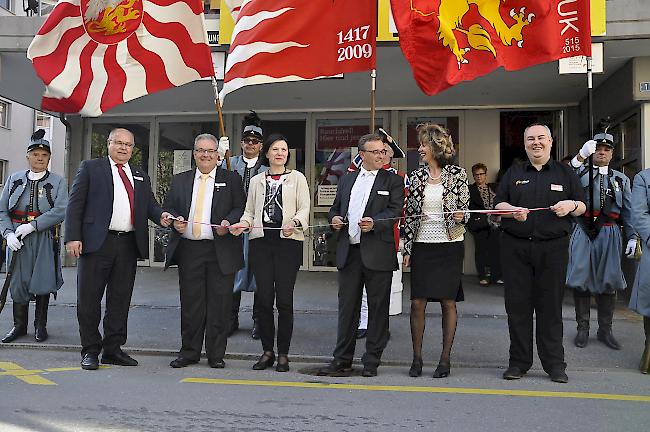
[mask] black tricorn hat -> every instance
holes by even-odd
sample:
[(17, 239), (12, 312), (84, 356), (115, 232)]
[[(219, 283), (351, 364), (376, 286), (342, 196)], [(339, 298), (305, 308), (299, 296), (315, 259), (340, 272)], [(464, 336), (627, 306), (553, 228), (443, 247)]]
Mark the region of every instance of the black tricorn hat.
[(405, 158), (406, 156), (403, 150), (400, 148), (398, 144), (383, 128), (378, 128), (377, 133), (382, 137), (382, 141), (390, 146), (394, 153), (393, 158)]
[(613, 149), (614, 148), (615, 148), (613, 135), (608, 133), (599, 133), (595, 135), (593, 139), (597, 142), (597, 145), (604, 145), (608, 146)]
[(50, 142), (44, 139), (45, 133), (45, 129), (39, 129), (32, 134), (30, 141), (28, 145), (27, 152), (37, 149), (41, 149), (46, 150), (51, 154)]

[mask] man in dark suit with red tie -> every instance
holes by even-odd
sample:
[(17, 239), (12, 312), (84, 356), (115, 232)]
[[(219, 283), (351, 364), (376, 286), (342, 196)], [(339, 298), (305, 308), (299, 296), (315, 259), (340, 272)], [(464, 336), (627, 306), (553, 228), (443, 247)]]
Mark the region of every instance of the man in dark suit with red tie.
[[(149, 258), (147, 219), (166, 227), (171, 225), (170, 214), (163, 211), (152, 193), (150, 180), (146, 173), (129, 164), (135, 143), (133, 133), (126, 129), (116, 128), (110, 132), (108, 139), (108, 157), (83, 161), (80, 166), (71, 189), (65, 220), (65, 239), (67, 252), (78, 259), (77, 280), (77, 313), (82, 349), (82, 368), (90, 371), (99, 367), (99, 354), (103, 350), (102, 363), (126, 366), (135, 366), (139, 363), (121, 350), (127, 339), (127, 327), (128, 315), (138, 259)], [(104, 334), (103, 339), (98, 328), (101, 317), (101, 300), (106, 290), (106, 306), (103, 321)]]
[(339, 271), (339, 301), (337, 342), (330, 365), (321, 371), (321, 375), (336, 374), (350, 369), (354, 355), (357, 330), (364, 283), (367, 291), (369, 313), (366, 346), (366, 351), (362, 358), (364, 367), (362, 375), (366, 377), (376, 376), (381, 357), (388, 340), (389, 306), (392, 272), (398, 269), (393, 232), (393, 223), (401, 216), (404, 203), (404, 183), (402, 177), (382, 169), (387, 152), (381, 136), (372, 133), (359, 138), (358, 149), (363, 161), (359, 170), (348, 174), (341, 179), (338, 185), (336, 197), (328, 215), (332, 227), (338, 231), (338, 244), (336, 254), (336, 264)]
[(177, 369), (199, 362), (204, 339), (209, 366), (215, 368), (225, 368), (224, 356), (231, 323), (232, 296), (235, 273), (244, 266), (242, 238), (231, 235), (226, 227), (239, 221), (244, 211), (245, 195), (241, 178), (238, 174), (218, 166), (225, 154), (225, 149), (219, 147), (216, 137), (210, 134), (202, 134), (196, 137), (193, 151), (197, 169), (175, 175), (163, 206), (177, 218), (166, 253), (166, 267), (178, 263), (181, 311), (181, 327), (182, 345), (177, 358), (170, 362), (170, 366)]

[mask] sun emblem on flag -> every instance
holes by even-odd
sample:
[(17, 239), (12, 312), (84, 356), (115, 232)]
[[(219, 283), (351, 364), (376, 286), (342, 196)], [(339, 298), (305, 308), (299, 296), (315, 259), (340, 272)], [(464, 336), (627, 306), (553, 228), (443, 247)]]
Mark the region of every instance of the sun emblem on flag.
[(81, 0), (81, 9), (83, 17), (84, 28), (89, 36), (98, 43), (109, 44), (115, 44), (129, 37), (141, 25), (143, 14), (143, 6), (141, 0)]

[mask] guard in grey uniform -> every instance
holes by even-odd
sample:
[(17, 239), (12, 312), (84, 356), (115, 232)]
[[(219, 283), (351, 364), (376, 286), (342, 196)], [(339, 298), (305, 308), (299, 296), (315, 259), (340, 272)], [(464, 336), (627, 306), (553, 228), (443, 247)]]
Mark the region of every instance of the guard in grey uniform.
[(46, 131), (40, 129), (33, 134), (27, 149), (28, 170), (22, 170), (10, 175), (0, 196), (0, 231), (6, 240), (8, 253), (7, 261), (9, 290), (13, 301), (14, 326), (1, 342), (8, 343), (27, 334), (28, 312), (30, 299), (36, 301), (34, 326), (35, 330), (35, 340), (39, 342), (45, 341), (48, 336), (46, 328), (48, 307), (50, 294), (55, 294), (63, 284), (59, 250), (59, 226), (64, 218), (68, 198), (66, 182), (64, 178), (47, 170), (51, 155), (50, 143), (43, 138)]
[[(580, 178), (588, 201), (593, 198), (594, 212), (590, 215), (588, 202), (586, 212), (579, 218), (570, 242), (570, 255), (567, 273), (566, 285), (574, 290), (577, 332), (574, 342), (577, 347), (583, 348), (588, 344), (591, 294), (595, 295), (598, 312), (598, 329), (597, 338), (610, 348), (618, 350), (622, 347), (612, 334), (612, 323), (616, 299), (616, 292), (627, 287), (621, 267), (621, 259), (623, 252), (622, 234), (626, 239), (625, 254), (632, 256), (636, 247), (637, 235), (631, 224), (631, 191), (629, 178), (624, 174), (609, 167), (614, 148), (613, 135), (606, 133), (601, 133), (585, 143), (577, 155), (572, 159), (571, 164)], [(593, 197), (588, 197), (589, 174), (588, 159), (593, 153)]]

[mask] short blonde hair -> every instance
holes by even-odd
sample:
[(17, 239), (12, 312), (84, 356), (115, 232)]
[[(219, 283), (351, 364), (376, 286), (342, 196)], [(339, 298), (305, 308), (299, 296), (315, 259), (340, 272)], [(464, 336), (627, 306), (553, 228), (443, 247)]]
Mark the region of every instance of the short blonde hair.
[(453, 162), (456, 152), (452, 138), (447, 129), (437, 124), (431, 123), (424, 123), (417, 126), (418, 138), (419, 143), (426, 144), (431, 148), (433, 157), (441, 168), (442, 167)]

